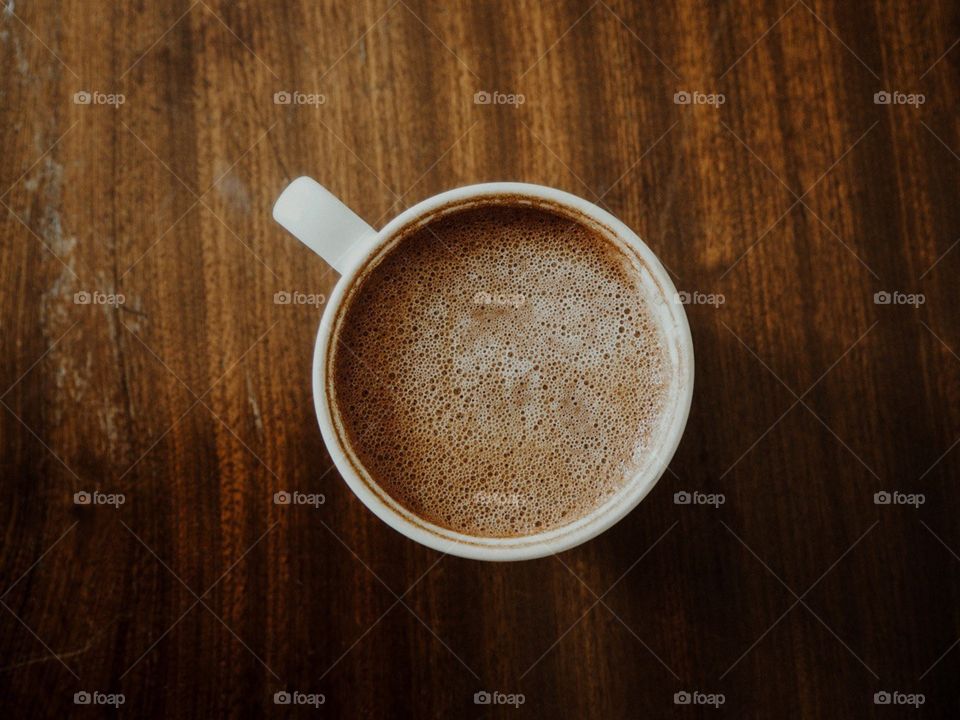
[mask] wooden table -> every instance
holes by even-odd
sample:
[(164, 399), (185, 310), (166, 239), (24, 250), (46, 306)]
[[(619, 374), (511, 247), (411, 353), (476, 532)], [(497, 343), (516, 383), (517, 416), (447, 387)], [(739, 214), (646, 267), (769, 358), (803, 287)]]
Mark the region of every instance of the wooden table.
[[(274, 693), (323, 694), (322, 715), (333, 717), (892, 717), (873, 695), (887, 691), (895, 704), (922, 700), (925, 717), (956, 717), (960, 711), (960, 491), (960, 318), (958, 313), (960, 9), (948, 2), (554, 2), (460, 1), (114, 3), (106, 0), (15, 2), (0, 12), (0, 183), (2, 528), (0, 633), (2, 706), (9, 717), (95, 716), (107, 709), (77, 707), (74, 693), (123, 694), (128, 717), (248, 717), (285, 714)], [(444, 188), (485, 181), (516, 180), (556, 186), (602, 204), (636, 230), (663, 260), (685, 293), (697, 354), (697, 387), (687, 432), (669, 471), (643, 504), (607, 534), (559, 557), (499, 566), (446, 557), (408, 541), (374, 517), (343, 485), (319, 436), (312, 404), (309, 363), (321, 305), (275, 303), (275, 293), (329, 294), (336, 273), (271, 221), (271, 203), (289, 180), (304, 173), (319, 179), (373, 226)], [(320, 507), (275, 505), (273, 494), (286, 489), (325, 495)], [(524, 696), (522, 707), (473, 704), (479, 690)], [(477, 92), (519, 96), (511, 102), (475, 103)], [(96, 491), (93, 504), (75, 504), (75, 493)]]

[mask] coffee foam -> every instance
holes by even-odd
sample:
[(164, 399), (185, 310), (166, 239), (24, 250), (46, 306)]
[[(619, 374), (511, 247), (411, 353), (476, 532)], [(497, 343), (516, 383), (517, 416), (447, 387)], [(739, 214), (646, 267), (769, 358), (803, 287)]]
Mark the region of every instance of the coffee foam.
[(640, 278), (642, 264), (632, 251), (619, 247), (604, 232), (550, 209), (499, 203), (451, 211), (406, 234), (366, 269), (340, 312), (331, 351), (334, 406), (347, 441), (368, 478), (409, 511), (431, 523), (475, 537), (512, 537), (530, 535), (557, 528), (583, 517), (620, 490), (647, 461), (667, 400), (671, 371), (665, 339), (652, 310), (649, 291)]

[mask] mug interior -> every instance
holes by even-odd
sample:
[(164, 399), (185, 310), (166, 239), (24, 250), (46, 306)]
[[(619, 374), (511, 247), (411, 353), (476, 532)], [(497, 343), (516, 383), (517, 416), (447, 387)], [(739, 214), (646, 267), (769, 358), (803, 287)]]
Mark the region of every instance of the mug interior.
[[(318, 334), (314, 363), (314, 395), (322, 433), (335, 463), (351, 489), (372, 511), (395, 529), (421, 543), (450, 554), (485, 560), (517, 560), (545, 556), (579, 544), (609, 528), (638, 504), (662, 475), (678, 444), (688, 414), (692, 394), (693, 372), (692, 344), (685, 313), (666, 271), (646, 245), (620, 221), (596, 206), (573, 195), (535, 185), (512, 183), (497, 183), (461, 188), (430, 198), (402, 213), (380, 232), (372, 248), (355, 267), (343, 276), (331, 295)], [(399, 244), (422, 227), (447, 215), (490, 204), (510, 206), (531, 206), (564, 216), (602, 234), (626, 254), (639, 260), (635, 267), (665, 341), (670, 377), (662, 415), (649, 449), (636, 473), (608, 499), (576, 520), (544, 532), (523, 536), (492, 537), (467, 535), (427, 521), (396, 500), (371, 477), (352, 446), (338, 408), (333, 371), (334, 346), (348, 306), (368, 275)]]

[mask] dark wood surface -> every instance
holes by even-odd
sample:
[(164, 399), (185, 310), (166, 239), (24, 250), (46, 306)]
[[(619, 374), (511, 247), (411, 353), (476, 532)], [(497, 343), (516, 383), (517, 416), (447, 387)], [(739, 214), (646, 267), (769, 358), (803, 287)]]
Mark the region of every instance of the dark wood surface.
[[(605, 1), (142, 2), (19, 0), (0, 11), (0, 324), (1, 706), (6, 717), (96, 716), (107, 710), (75, 706), (75, 692), (123, 693), (128, 717), (256, 717), (299, 712), (273, 703), (278, 690), (324, 694), (321, 715), (336, 717), (957, 717), (960, 712), (960, 491), (960, 319), (958, 304), (960, 7), (951, 2)], [(310, 362), (320, 307), (274, 304), (276, 292), (329, 293), (337, 275), (271, 221), (271, 203), (289, 179), (312, 174), (374, 226), (433, 193), (475, 181), (518, 180), (556, 186), (603, 204), (638, 232), (667, 265), (681, 291), (723, 295), (724, 304), (688, 306), (698, 364), (691, 420), (669, 472), (639, 508), (606, 534), (558, 557), (501, 566), (446, 557), (404, 539), (368, 512), (331, 468), (311, 407)], [(294, 489), (326, 496), (319, 509), (273, 505), (273, 492)], [(525, 695), (520, 709), (474, 705), (481, 689)], [(874, 705), (879, 691), (924, 695), (920, 711)], [(724, 694), (722, 708), (675, 706), (680, 691)], [(321, 106), (275, 105), (274, 93), (293, 90), (325, 96)], [(77, 506), (75, 491), (124, 494), (123, 506)], [(674, 504), (679, 491), (724, 494), (720, 508)], [(922, 507), (874, 504), (880, 491), (924, 494)], [(480, 90), (525, 95), (517, 107), (474, 104)], [(920, 307), (875, 303), (880, 291), (924, 294)], [(75, 103), (78, 91), (124, 94), (121, 106)], [(924, 104), (876, 104), (880, 90), (924, 94)], [(724, 95), (723, 105), (674, 103), (681, 90)], [(122, 307), (75, 302), (83, 292), (124, 295)]]

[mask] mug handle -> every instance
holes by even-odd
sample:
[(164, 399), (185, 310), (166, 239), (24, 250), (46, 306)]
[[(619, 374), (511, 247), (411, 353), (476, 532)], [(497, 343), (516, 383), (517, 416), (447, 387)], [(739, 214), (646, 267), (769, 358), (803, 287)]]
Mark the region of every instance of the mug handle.
[(317, 254), (342, 275), (351, 266), (355, 259), (362, 255), (373, 246), (377, 232), (324, 187), (310, 177), (302, 176), (291, 182), (283, 191), (273, 207), (273, 218), (282, 226)]

